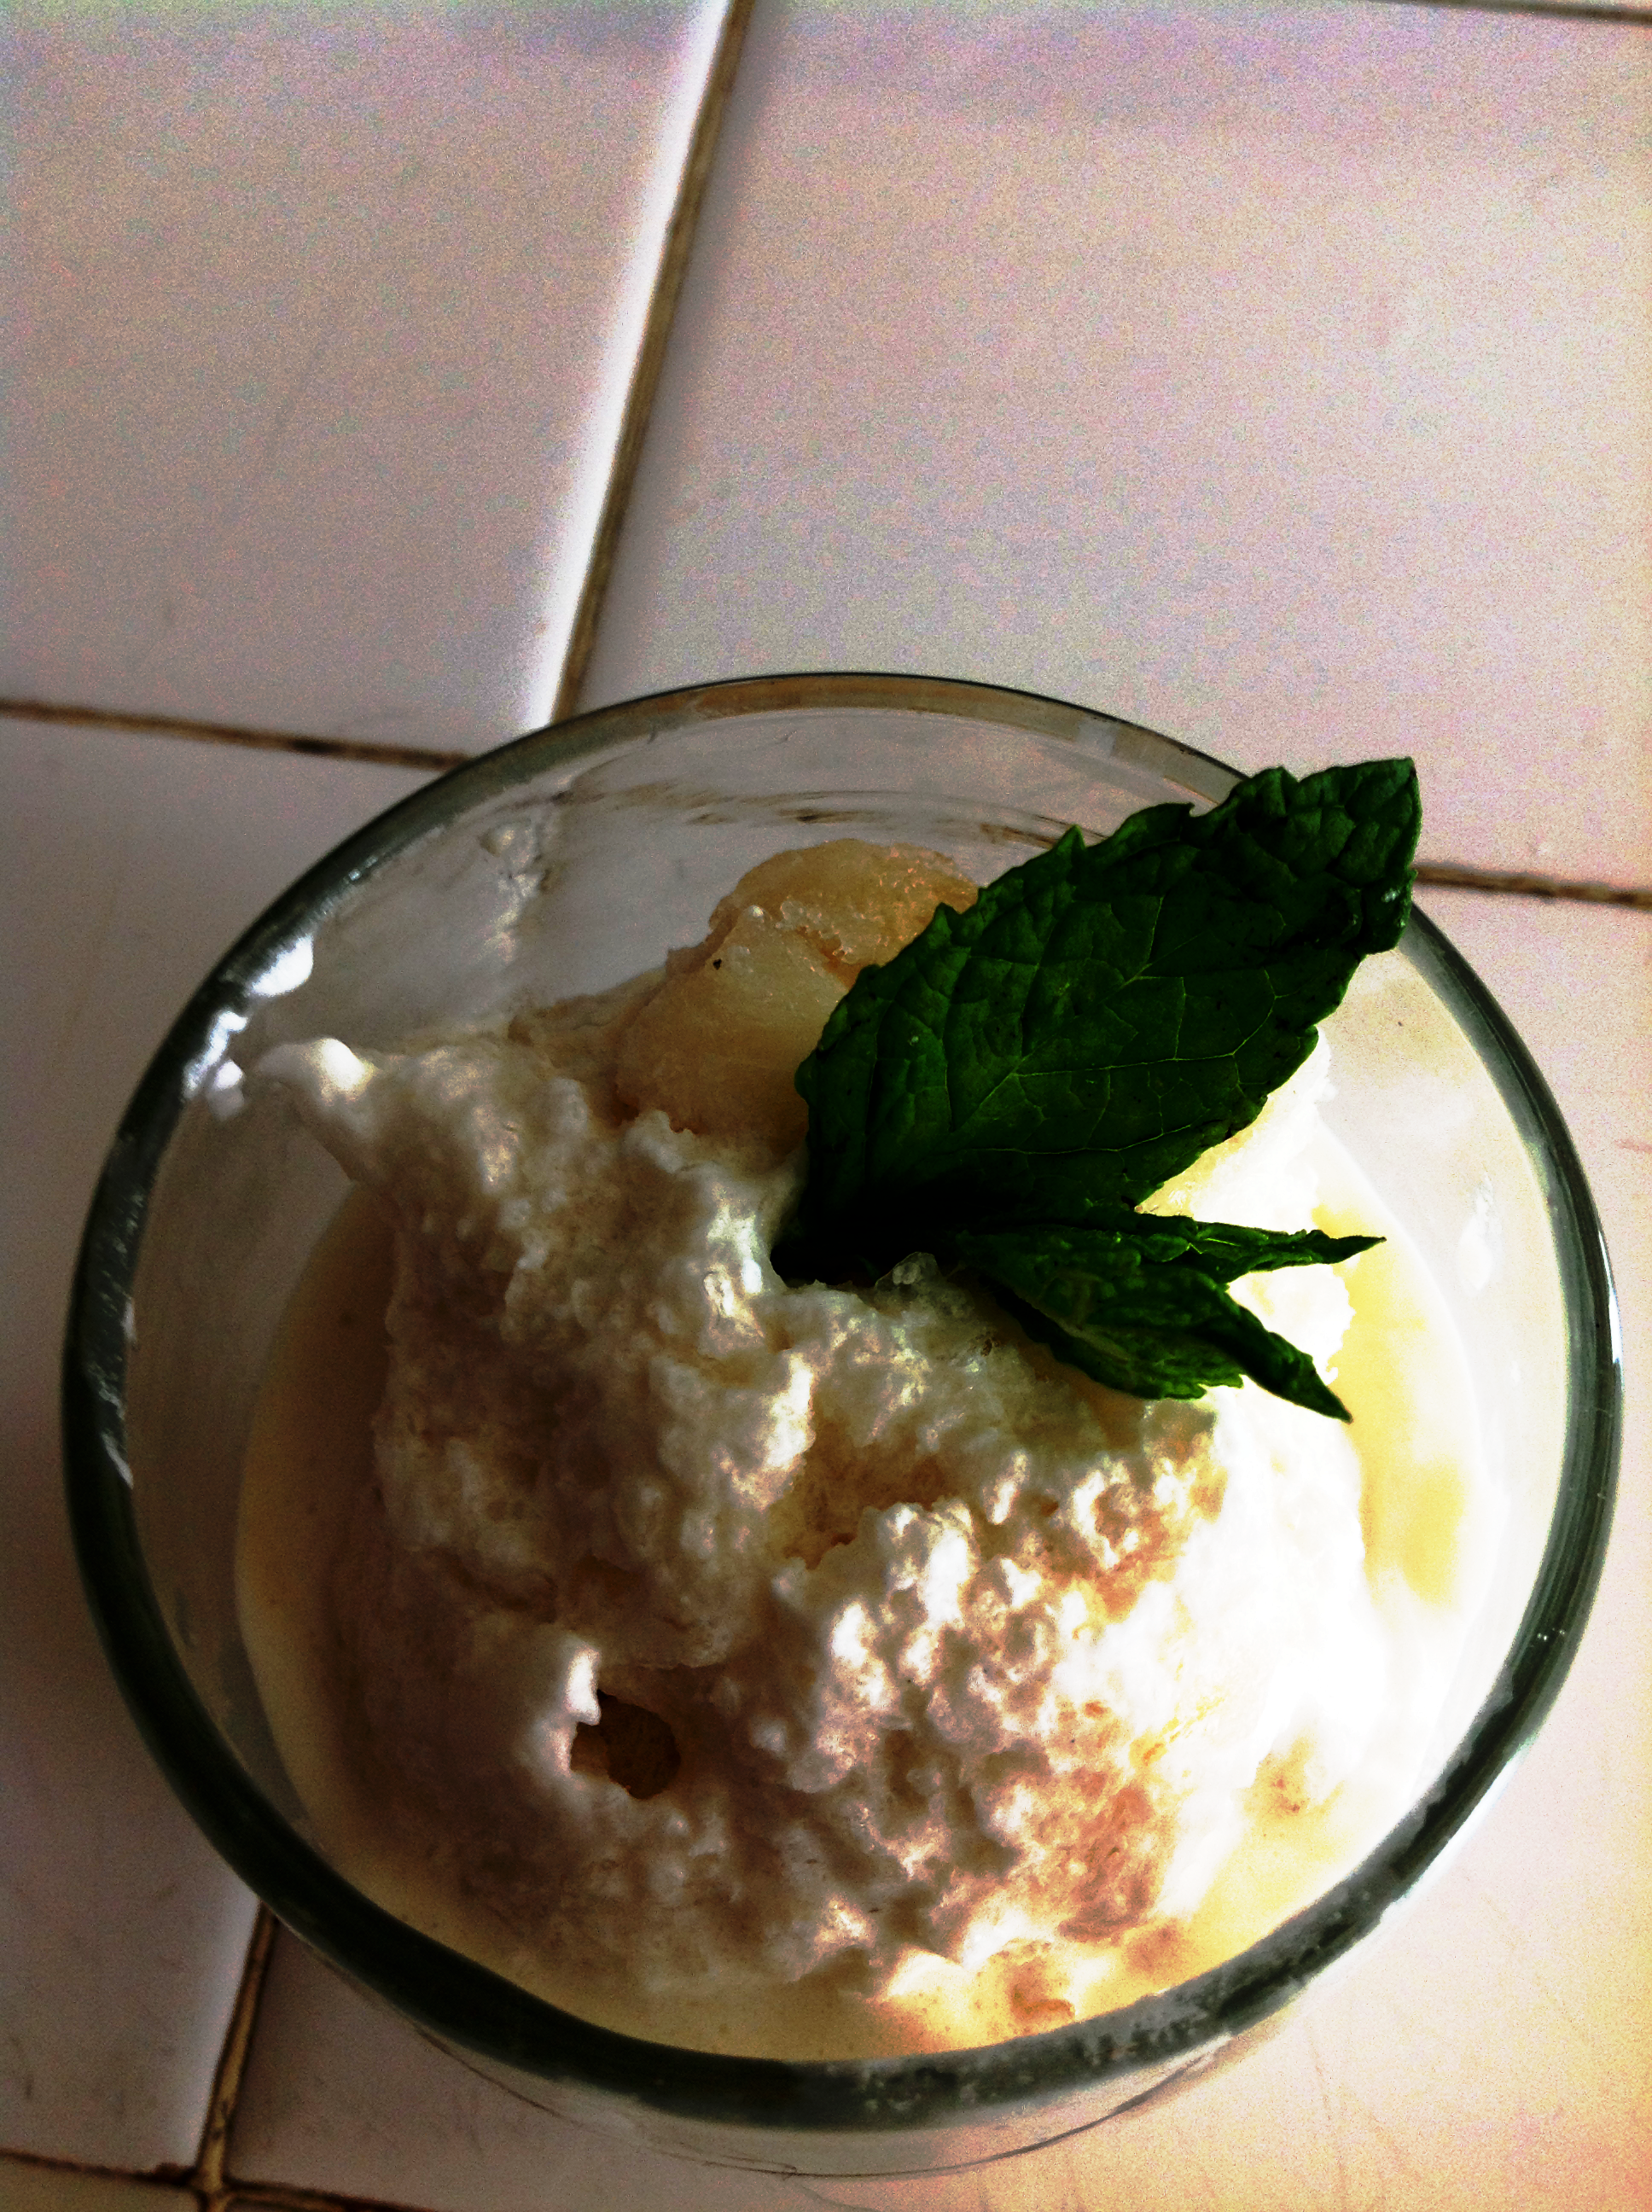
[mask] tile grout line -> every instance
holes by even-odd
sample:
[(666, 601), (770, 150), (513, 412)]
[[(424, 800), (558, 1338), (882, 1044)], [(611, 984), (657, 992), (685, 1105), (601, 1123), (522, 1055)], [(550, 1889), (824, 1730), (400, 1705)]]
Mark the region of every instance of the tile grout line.
[(192, 2197), (200, 2212), (224, 2212), (238, 2200), (290, 2208), (296, 2212), (350, 2212), (357, 2201), (273, 2185), (238, 2185), (226, 2172), (228, 2147), (279, 1923), (267, 1905), (259, 1905), (246, 1948), (241, 1974), (209, 2093), (206, 2116), (194, 2164), (185, 2170), (169, 2166), (147, 2170), (113, 2168), (11, 2150), (0, 2150), (0, 2164), (9, 2158), (47, 2171), (123, 2179), (169, 2188)]
[(58, 704), (42, 701), (0, 697), (0, 717), (51, 724), (72, 725), (134, 734), (157, 733), (261, 750), (282, 750), (307, 756), (442, 773), (478, 756), (465, 750), (450, 750), (302, 733), (117, 709)]
[(1377, 0), (1377, 4), (1412, 5), (1463, 12), (1498, 13), (1543, 18), (1579, 20), (1634, 26), (1652, 26), (1652, 8), (1625, 9), (1602, 4), (1590, 4), (1590, 0)]
[[(0, 698), (0, 717), (138, 734), (151, 733), (369, 764), (424, 769), (434, 776), (485, 756), (477, 752), (417, 748), (191, 720), (161, 715)], [(1652, 911), (1652, 885), (1628, 885), (1426, 859), (1417, 863), (1417, 882), (1423, 886)]]
[(708, 180), (755, 0), (729, 0), (662, 243), (659, 264), (623, 407), (621, 427), (549, 721), (567, 720), (577, 709), (641, 456)]
[(268, 1906), (260, 1903), (248, 1945), (242, 1974), (215, 2072), (197, 2156), (188, 2182), (205, 2212), (217, 2212), (233, 2193), (225, 2179), (225, 2164), (230, 2132), (251, 2048), (258, 2008), (274, 1946), (278, 1923)]
[(1527, 872), (1498, 870), (1452, 863), (1420, 860), (1416, 863), (1416, 881), (1419, 887), (1448, 888), (1495, 894), (1652, 911), (1652, 886), (1617, 885), (1585, 880), (1554, 877)]
[(308, 2190), (298, 2185), (276, 2183), (228, 2184), (220, 2203), (223, 2212), (424, 2212), (424, 2209), (401, 2200), (385, 2200)]
[(171, 2166), (143, 2169), (110, 2166), (16, 2149), (0, 2148), (0, 2173), (9, 2164), (44, 2173), (137, 2185), (143, 2188), (171, 2192), (181, 2197), (193, 2197), (202, 2212), (426, 2212), (406, 2200), (386, 2200), (310, 2190), (294, 2184), (224, 2181), (220, 2190), (210, 2197), (203, 2196), (201, 2182)]
[(149, 2169), (110, 2166), (66, 2156), (58, 2156), (21, 2148), (0, 2147), (0, 2172), (9, 2165), (42, 2172), (100, 2180), (128, 2181), (153, 2188), (188, 2194), (191, 2186), (185, 2170), (165, 2163)]

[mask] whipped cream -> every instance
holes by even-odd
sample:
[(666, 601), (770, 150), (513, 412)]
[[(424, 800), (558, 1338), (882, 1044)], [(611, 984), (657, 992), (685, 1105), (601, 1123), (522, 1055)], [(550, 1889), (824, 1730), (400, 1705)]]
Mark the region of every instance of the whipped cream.
[[(1083, 2009), (1117, 1946), (1191, 1914), (1240, 1836), (1257, 1780), (1296, 1806), (1328, 1798), (1367, 1754), (1388, 1691), (1388, 1644), (1364, 1571), (1358, 1461), (1345, 1431), (1247, 1385), (1188, 1404), (1123, 1399), (1059, 1368), (981, 1296), (916, 1255), (872, 1290), (787, 1286), (767, 1258), (800, 1175), (798, 1160), (672, 1128), (663, 1111), (616, 1117), (601, 1075), (636, 992), (403, 1054), (357, 1054), (334, 1039), (279, 1049), (263, 1062), (352, 1176), (382, 1195), (399, 1226), (387, 1389), (376, 1421), (376, 1484), (362, 1495), (332, 1580), (357, 1729), (405, 1826), (523, 1949), (665, 2005), (701, 1988), (817, 1984), (877, 2007), (932, 1997), (938, 1961), (969, 1974), (993, 1963), (1011, 2026), (1046, 2027)], [(1260, 1170), (1246, 1188), (1240, 1146), (1222, 1169), (1227, 1212), (1310, 1218), (1318, 1060), (1272, 1101), (1250, 1145)], [(1334, 1271), (1287, 1286), (1328, 1360), (1351, 1314)]]

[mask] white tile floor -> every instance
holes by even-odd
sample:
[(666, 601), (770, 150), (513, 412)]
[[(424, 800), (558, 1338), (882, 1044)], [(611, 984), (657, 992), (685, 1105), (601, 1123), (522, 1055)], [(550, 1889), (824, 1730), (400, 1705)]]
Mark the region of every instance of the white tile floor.
[(277, 5), (179, 12), (141, 3), (112, 10), (18, 10), (1, 35), (17, 115), (11, 224), (24, 284), (3, 353), (14, 434), (0, 522), (12, 556), (4, 617), (5, 685), (10, 695), (359, 738), (479, 749), (548, 717), (681, 162), (723, 11), (720, 0), (517, 7), (396, 1), (321, 11)]
[(1430, 857), (1635, 880), (1652, 803), (1647, 681), (1652, 620), (1652, 331), (1641, 306), (1652, 266), (1652, 189), (1639, 132), (1652, 100), (1652, 42), (1637, 28), (1411, 7), (1142, 5), (998, 11), (761, 7), (747, 42), (586, 695), (591, 704), (696, 679), (781, 666), (932, 670), (1084, 700), (1253, 768), (1413, 752), (1426, 781)]
[(0, 722), (6, 806), (0, 824), (6, 957), (0, 967), (7, 1127), (27, 1171), (3, 1179), (5, 1301), (0, 1352), (7, 1467), (7, 1541), (0, 1549), (0, 1756), (11, 1821), (0, 1923), (9, 2010), (0, 2063), (0, 2144), (112, 2165), (191, 2164), (252, 1918), (252, 1901), (207, 1849), (153, 1771), (103, 1665), (70, 1559), (58, 1472), (56, 1364), (70, 1272), (85, 1207), (114, 1125), (158, 1040), (210, 961), (298, 871), (418, 780), (406, 773), (223, 745)]
[[(1248, 765), (1413, 749), (1425, 772), (1430, 856), (1628, 885), (1652, 878), (1646, 268), (1652, 29), (1428, 7), (792, 9), (758, 0), (586, 691), (590, 700), (762, 665), (915, 665), (1022, 684), (1132, 713)], [(271, 3), (196, 35), (176, 14), (19, 11), (4, 34), (29, 87), (11, 185), (27, 308), (3, 333), (13, 398), (0, 696), (433, 745), (483, 745), (541, 712), (554, 684), (661, 221), (720, 9), (392, 9), (301, 17)], [(1552, 1723), (1482, 1828), (1386, 1951), (1239, 2065), (1107, 2134), (973, 2181), (811, 2185), (709, 2177), (609, 2148), (514, 2105), (373, 2011), (282, 1940), (228, 2148), (234, 2178), (464, 2212), (639, 2205), (1175, 2206), (1619, 2206), (1651, 2201), (1652, 1448), (1643, 1371), (1652, 1328), (1652, 913), (1442, 890), (1424, 902), (1502, 998), (1558, 1094), (1594, 1186), (1619, 1273), (1632, 1386), (1622, 1504), (1599, 1605)], [(57, 1488), (55, 1348), (78, 1223), (108, 1133), (147, 1055), (205, 965), (300, 867), (419, 780), (406, 770), (187, 738), (0, 721), (6, 1123), (0, 1374), (8, 1540), (0, 1550), (0, 1759), (9, 1808), (0, 1905), (0, 2204), (27, 2212), (182, 2205), (177, 2193), (68, 2171), (192, 2169), (252, 1910), (157, 1782), (105, 1673), (76, 1589)]]

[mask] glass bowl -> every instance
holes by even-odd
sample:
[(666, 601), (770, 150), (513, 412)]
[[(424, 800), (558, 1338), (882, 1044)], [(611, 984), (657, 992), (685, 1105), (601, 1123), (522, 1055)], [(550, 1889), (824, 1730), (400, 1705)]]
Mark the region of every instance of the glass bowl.
[(1554, 1698), (1593, 1595), (1609, 1522), (1619, 1413), (1614, 1306), (1601, 1237), (1578, 1161), (1544, 1082), (1489, 995), (1427, 919), (1415, 915), (1399, 951), (1366, 963), (1336, 1022), (1339, 1094), (1327, 1116), (1411, 1233), (1465, 1343), (1486, 1458), (1508, 1511), (1494, 1583), (1455, 1674), (1420, 1799), (1364, 1862), (1308, 1907), (1214, 1971), (1121, 2010), (991, 2047), (903, 2058), (804, 2063), (721, 2056), (641, 2041), (587, 2025), (411, 1929), (350, 1887), (317, 1851), (264, 1717), (237, 1623), (234, 1584), (237, 1498), (251, 1414), (278, 1321), (344, 1181), (281, 1100), (260, 1092), (232, 1115), (239, 1071), (276, 1044), (331, 1033), (366, 1048), (615, 983), (701, 935), (709, 910), (742, 872), (777, 849), (853, 834), (940, 848), (980, 880), (1050, 844), (1071, 822), (1101, 834), (1145, 804), (1220, 799), (1234, 773), (1161, 735), (1068, 704), (962, 683), (886, 676), (805, 675), (716, 684), (604, 709), (485, 755), (407, 799), (312, 870), (225, 957), (181, 1014), (133, 1098), (94, 1195), (73, 1295), (64, 1378), (69, 1495), (82, 1571), (112, 1668), (161, 1767), (203, 1829), (240, 1875), (315, 1951), (477, 2069), (542, 2107), (702, 2161), (826, 2175), (951, 2168), (1008, 2154), (1094, 2124), (1210, 2063), (1366, 1942), (1481, 1811)]

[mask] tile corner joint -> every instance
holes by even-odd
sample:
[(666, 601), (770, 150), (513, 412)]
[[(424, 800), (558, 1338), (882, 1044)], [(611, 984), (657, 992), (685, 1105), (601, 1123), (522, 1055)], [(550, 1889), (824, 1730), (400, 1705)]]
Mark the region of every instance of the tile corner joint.
[(655, 276), (626, 394), (607, 483), (549, 718), (552, 724), (571, 718), (578, 708), (641, 455), (710, 171), (755, 0), (727, 0), (671, 206), (663, 233)]

